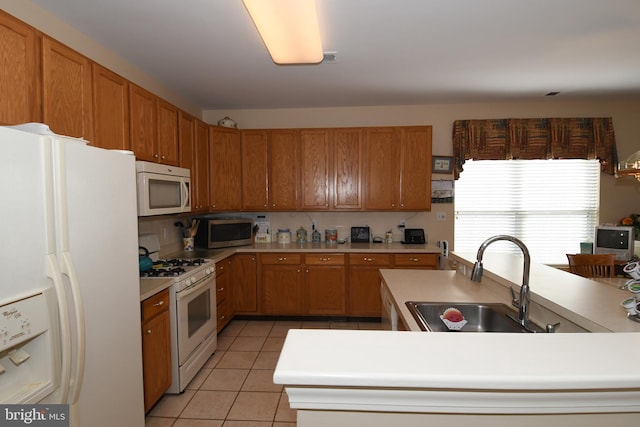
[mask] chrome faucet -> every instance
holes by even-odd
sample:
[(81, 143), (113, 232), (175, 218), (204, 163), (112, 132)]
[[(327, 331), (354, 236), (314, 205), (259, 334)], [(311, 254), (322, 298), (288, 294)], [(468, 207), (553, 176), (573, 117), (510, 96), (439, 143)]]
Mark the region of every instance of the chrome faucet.
[(528, 249), (522, 241), (514, 237), (507, 235), (496, 235), (485, 240), (479, 247), (477, 255), (477, 260), (474, 265), (470, 278), (472, 281), (481, 282), (483, 271), (482, 259), (484, 252), (488, 246), (494, 242), (503, 240), (512, 242), (518, 246), (523, 253), (524, 257), (523, 275), (522, 284), (520, 291), (520, 298), (518, 302), (514, 297), (512, 302), (518, 309), (518, 322), (527, 329), (529, 321), (529, 313), (530, 297), (529, 293), (530, 255)]

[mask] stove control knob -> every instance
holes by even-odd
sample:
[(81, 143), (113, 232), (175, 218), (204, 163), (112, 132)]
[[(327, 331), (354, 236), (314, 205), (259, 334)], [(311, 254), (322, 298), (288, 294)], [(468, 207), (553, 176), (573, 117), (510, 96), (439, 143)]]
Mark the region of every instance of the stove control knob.
[(194, 284), (196, 280), (195, 277), (192, 277), (187, 279), (188, 284)]

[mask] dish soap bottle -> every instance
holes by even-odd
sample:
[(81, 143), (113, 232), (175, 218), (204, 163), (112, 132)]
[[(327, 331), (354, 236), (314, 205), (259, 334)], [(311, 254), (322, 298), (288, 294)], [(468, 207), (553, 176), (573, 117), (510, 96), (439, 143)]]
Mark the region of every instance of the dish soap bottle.
[(321, 241), (321, 235), (319, 231), (315, 228), (315, 224), (313, 224), (312, 227), (313, 230), (311, 238), (312, 243), (320, 243)]

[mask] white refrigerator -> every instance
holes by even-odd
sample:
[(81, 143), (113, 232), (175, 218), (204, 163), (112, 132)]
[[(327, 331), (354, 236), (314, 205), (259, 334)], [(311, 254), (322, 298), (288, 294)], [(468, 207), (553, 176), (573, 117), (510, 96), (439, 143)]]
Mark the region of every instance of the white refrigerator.
[(39, 135), (0, 126), (0, 404), (68, 404), (71, 426), (144, 426), (143, 391), (138, 261), (135, 160), (132, 154), (90, 147), (80, 140), (50, 135)]

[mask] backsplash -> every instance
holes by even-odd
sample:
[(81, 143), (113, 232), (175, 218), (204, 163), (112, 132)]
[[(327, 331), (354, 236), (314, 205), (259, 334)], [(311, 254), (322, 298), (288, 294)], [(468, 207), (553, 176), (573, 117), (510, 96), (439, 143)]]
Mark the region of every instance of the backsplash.
[[(336, 229), (338, 233), (338, 239), (350, 238), (351, 226), (369, 226), (373, 237), (380, 237), (384, 239), (385, 232), (392, 231), (393, 240), (398, 242), (404, 239), (404, 231), (397, 225), (404, 224), (406, 228), (424, 228), (428, 243), (435, 244), (438, 239), (451, 239), (442, 233), (442, 222), (438, 223), (439, 229), (429, 230), (428, 224), (433, 222), (434, 212), (271, 212), (266, 214), (256, 213), (227, 213), (217, 215), (251, 218), (255, 222), (260, 215), (265, 215), (270, 224), (270, 231), (275, 242), (275, 234), (279, 228), (289, 228), (293, 235), (298, 228), (304, 227), (310, 237), (313, 221), (324, 238), (324, 230), (329, 229)], [(139, 218), (139, 234), (154, 233), (159, 236), (161, 248), (161, 256), (166, 256), (181, 250), (182, 246), (182, 235), (178, 227), (174, 225), (178, 220), (186, 224), (193, 216), (166, 215), (166, 216)], [(451, 215), (447, 219), (451, 222)]]

